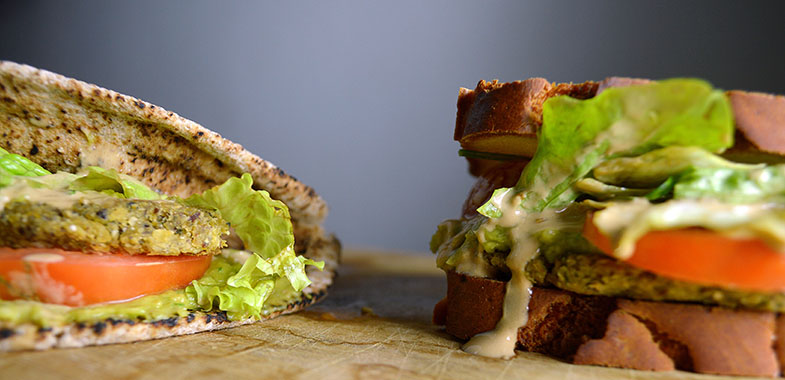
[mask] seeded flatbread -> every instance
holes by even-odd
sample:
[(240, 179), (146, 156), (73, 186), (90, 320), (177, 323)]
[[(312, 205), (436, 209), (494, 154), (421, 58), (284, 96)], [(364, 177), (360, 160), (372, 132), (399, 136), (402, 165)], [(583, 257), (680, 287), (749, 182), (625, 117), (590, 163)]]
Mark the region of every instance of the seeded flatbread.
[[(295, 251), (308, 257), (326, 262), (323, 271), (307, 269), (312, 284), (303, 291), (302, 299), (270, 314), (264, 319), (299, 310), (324, 296), (334, 277), (340, 254), (340, 244), (334, 236), (326, 234), (321, 225), (327, 213), (327, 207), (323, 199), (312, 189), (269, 162), (194, 122), (147, 102), (90, 84), (29, 66), (0, 60), (0, 147), (28, 158), (53, 172), (61, 170), (72, 172), (87, 166), (100, 166), (133, 176), (164, 193), (183, 197), (205, 190), (243, 173), (250, 173), (254, 181), (254, 188), (268, 191), (272, 197), (286, 203), (290, 210), (295, 236)], [(42, 330), (33, 324), (20, 326), (0, 325), (0, 350), (41, 349), (117, 343), (159, 338), (229, 327), (249, 323), (254, 320), (228, 321), (223, 313), (195, 313), (187, 317), (152, 322), (108, 321), (90, 325), (74, 325)]]

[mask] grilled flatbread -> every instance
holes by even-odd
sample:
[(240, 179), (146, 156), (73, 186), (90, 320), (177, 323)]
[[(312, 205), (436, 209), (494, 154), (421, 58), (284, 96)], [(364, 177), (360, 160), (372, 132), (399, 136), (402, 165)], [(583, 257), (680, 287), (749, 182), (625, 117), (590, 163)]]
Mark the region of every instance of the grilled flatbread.
[[(10, 62), (0, 62), (0, 147), (28, 158), (49, 170), (74, 172), (88, 166), (99, 166), (133, 176), (149, 186), (169, 195), (184, 197), (203, 191), (245, 173), (251, 173), (254, 188), (268, 191), (272, 197), (286, 203), (290, 211), (294, 231), (296, 252), (314, 260), (326, 262), (323, 272), (309, 267), (308, 275), (312, 282), (301, 294), (301, 299), (277, 310), (263, 318), (294, 312), (322, 298), (333, 280), (340, 253), (340, 244), (334, 236), (326, 234), (321, 225), (327, 213), (326, 203), (314, 190), (265, 160), (198, 124), (150, 103), (87, 83), (35, 68)], [(176, 317), (150, 322), (110, 320), (89, 325), (79, 324), (43, 329), (32, 324), (18, 325), (0, 325), (0, 350), (41, 349), (127, 342), (200, 332), (251, 323), (255, 320), (229, 321), (223, 312), (204, 313), (196, 311), (186, 317)]]

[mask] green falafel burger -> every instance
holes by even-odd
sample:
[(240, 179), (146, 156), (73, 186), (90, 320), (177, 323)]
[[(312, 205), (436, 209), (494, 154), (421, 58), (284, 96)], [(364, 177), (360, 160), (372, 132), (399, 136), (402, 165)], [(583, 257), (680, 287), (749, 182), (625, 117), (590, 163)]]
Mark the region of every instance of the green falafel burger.
[(0, 288), (0, 350), (43, 349), (129, 342), (231, 327), (294, 312), (323, 298), (333, 279), (340, 251), (338, 240), (321, 228), (328, 209), (323, 200), (311, 189), (272, 164), (199, 125), (147, 102), (33, 67), (0, 60)]
[(785, 97), (741, 91), (720, 91), (703, 80), (681, 78), (656, 81), (622, 78), (576, 84), (553, 84), (541, 78), (508, 83), (481, 81), (474, 90), (460, 89), (455, 135), (477, 181), (465, 203), (461, 217), (441, 223), (430, 245), (447, 276), (448, 296), (434, 308), (434, 320), (454, 336), (465, 341), (464, 351), (492, 357), (511, 358), (515, 349), (542, 353), (575, 363), (648, 370), (682, 370), (723, 375), (780, 376), (785, 366), (785, 162)]

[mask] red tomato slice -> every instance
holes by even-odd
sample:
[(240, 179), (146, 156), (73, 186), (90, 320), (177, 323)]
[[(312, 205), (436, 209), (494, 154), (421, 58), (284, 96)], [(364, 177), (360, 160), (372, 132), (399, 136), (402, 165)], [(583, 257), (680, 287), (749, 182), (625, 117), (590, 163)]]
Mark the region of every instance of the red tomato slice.
[(75, 306), (81, 306), (99, 303), (128, 300), (144, 295), (160, 293), (166, 290), (185, 287), (192, 281), (201, 277), (210, 265), (211, 256), (136, 256), (117, 254), (99, 255), (45, 248), (30, 248), (22, 249), (0, 248), (0, 299), (36, 299), (42, 302)]
[[(737, 239), (721, 235), (709, 230), (692, 228), (685, 229), (649, 232), (638, 241), (633, 255), (626, 262), (631, 265), (666, 277), (701, 284), (726, 286), (755, 291), (782, 292), (785, 288), (785, 254), (778, 252), (759, 239)], [(609, 239), (598, 230), (589, 216), (584, 226), (584, 235), (587, 239), (604, 252), (609, 254), (613, 251)]]

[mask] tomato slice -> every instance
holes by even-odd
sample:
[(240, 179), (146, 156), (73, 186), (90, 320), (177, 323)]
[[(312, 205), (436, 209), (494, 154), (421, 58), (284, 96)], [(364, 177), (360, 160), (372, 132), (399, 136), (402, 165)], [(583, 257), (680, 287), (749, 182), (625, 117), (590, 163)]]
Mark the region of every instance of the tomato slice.
[(81, 306), (99, 303), (128, 300), (144, 295), (160, 293), (166, 290), (185, 287), (192, 281), (201, 277), (210, 265), (211, 256), (149, 256), (114, 254), (101, 255), (44, 248), (30, 248), (22, 249), (0, 248), (0, 298), (7, 300), (14, 299), (36, 299), (42, 302), (74, 306)]
[[(631, 265), (669, 278), (707, 285), (716, 285), (753, 291), (778, 292), (785, 290), (785, 254), (778, 252), (759, 239), (737, 239), (721, 235), (709, 230), (694, 228), (649, 232), (638, 241), (633, 255), (625, 262)], [(609, 254), (613, 251), (609, 239), (598, 230), (589, 216), (584, 226), (584, 235), (587, 239), (604, 252)]]

